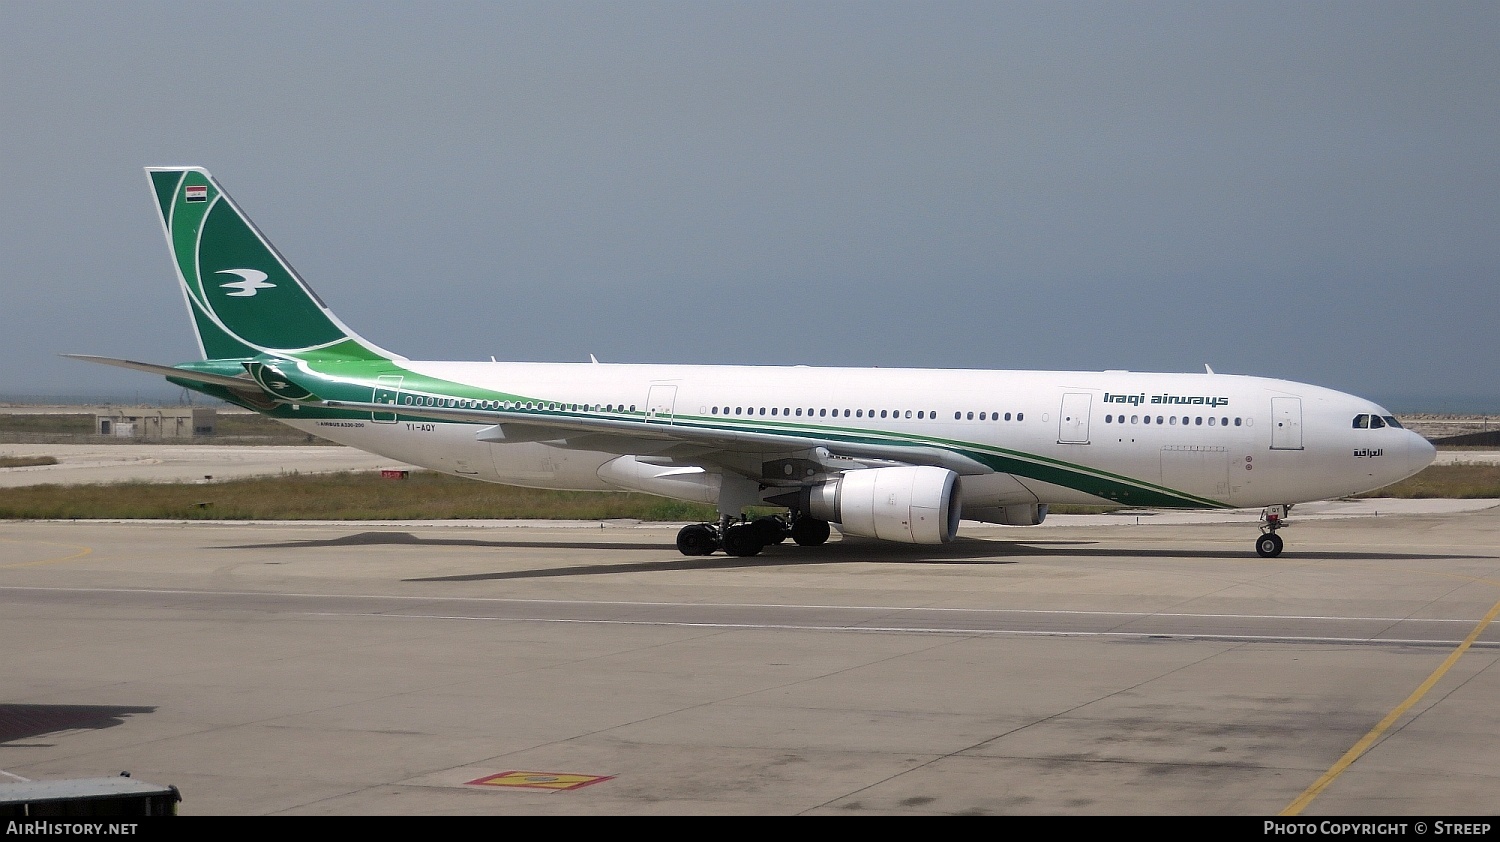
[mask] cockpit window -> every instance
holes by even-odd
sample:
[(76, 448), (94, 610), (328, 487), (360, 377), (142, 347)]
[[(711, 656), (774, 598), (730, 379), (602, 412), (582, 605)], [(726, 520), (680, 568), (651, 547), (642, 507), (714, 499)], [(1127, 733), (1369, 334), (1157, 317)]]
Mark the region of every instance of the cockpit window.
[(1403, 429), (1403, 425), (1393, 416), (1381, 416), (1387, 425), (1393, 428)]
[(1370, 425), (1370, 415), (1366, 414), (1360, 414), (1355, 417), (1353, 421), (1353, 428), (1358, 429), (1367, 429)]
[(1370, 428), (1375, 429), (1384, 428), (1386, 425), (1383, 419), (1379, 416), (1371, 416)]

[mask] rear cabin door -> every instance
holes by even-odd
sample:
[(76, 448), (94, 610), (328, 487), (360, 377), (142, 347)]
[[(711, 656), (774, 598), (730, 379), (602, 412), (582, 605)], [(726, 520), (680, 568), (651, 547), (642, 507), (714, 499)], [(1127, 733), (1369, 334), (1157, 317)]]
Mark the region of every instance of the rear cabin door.
[(404, 377), (397, 375), (383, 375), (378, 377), (377, 384), (373, 387), (372, 403), (392, 406), (392, 412), (372, 412), (372, 421), (379, 423), (394, 423), (397, 419), (395, 408), (399, 402), (400, 388)]

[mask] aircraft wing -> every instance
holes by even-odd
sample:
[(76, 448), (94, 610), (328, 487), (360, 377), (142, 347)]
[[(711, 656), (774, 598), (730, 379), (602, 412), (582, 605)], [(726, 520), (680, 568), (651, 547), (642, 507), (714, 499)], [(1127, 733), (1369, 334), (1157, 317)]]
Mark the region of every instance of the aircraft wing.
[(489, 427), (476, 434), (480, 440), (495, 442), (541, 441), (565, 448), (657, 457), (652, 461), (719, 465), (747, 474), (763, 477), (765, 462), (801, 458), (818, 463), (822, 474), (852, 468), (894, 465), (930, 465), (944, 467), (964, 475), (992, 473), (993, 469), (962, 454), (936, 447), (911, 446), (870, 438), (854, 439), (831, 436), (731, 430), (701, 424), (599, 416), (588, 413), (545, 412), (485, 409), (469, 407), (420, 407), (321, 399), (314, 404), (333, 409), (401, 414), (438, 420), (489, 423)]

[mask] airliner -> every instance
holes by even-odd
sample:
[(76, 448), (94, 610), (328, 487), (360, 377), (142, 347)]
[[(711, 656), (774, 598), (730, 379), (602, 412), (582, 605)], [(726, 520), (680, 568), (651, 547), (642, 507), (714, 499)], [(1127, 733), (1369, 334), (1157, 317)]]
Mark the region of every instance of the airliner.
[[(1435, 447), (1369, 400), (1317, 386), (1257, 376), (1173, 373), (682, 365), (413, 360), (380, 348), (348, 328), (317, 296), (210, 174), (201, 167), (152, 167), (145, 170), (203, 358), (173, 366), (85, 355), (71, 357), (163, 375), (174, 384), (268, 415), (301, 431), (404, 463), (477, 480), (544, 489), (633, 491), (714, 505), (718, 520), (686, 525), (676, 537), (684, 555), (752, 556), (787, 539), (808, 548), (839, 534), (916, 544), (954, 541), (962, 520), (1018, 526), (1041, 524), (1050, 506), (1066, 504), (1177, 509), (1263, 509), (1254, 550), (1265, 558), (1282, 553), (1281, 529), (1292, 506), (1377, 489), (1408, 477), (1432, 463)], [(751, 518), (746, 509), (776, 512)]]

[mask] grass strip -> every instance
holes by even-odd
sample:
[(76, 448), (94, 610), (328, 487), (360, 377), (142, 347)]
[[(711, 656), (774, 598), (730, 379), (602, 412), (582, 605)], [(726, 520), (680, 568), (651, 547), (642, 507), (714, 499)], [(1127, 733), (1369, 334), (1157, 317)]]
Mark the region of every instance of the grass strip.
[[(537, 490), (487, 483), (426, 471), (412, 471), (405, 480), (388, 479), (371, 472), (285, 475), (204, 483), (124, 483), (81, 485), (42, 485), (0, 489), (0, 519), (87, 519), (348, 520), (542, 519), (576, 520), (707, 521), (717, 517), (712, 506), (670, 500), (640, 493), (580, 492)], [(1482, 465), (1436, 465), (1401, 483), (1359, 496), (1395, 498), (1500, 498), (1500, 466)], [(1053, 512), (1104, 511), (1106, 507), (1058, 507)], [(755, 509), (751, 516), (775, 509)]]
[(207, 483), (152, 483), (136, 482), (84, 485), (38, 485), (0, 490), (0, 519), (122, 519), (321, 520), (531, 519), (685, 521), (714, 519), (714, 507), (634, 493), (545, 491), (492, 484), (437, 473), (413, 471), (405, 480), (387, 479), (372, 473), (291, 474)]
[(0, 468), (32, 467), (37, 466), (46, 466), (58, 464), (58, 458), (51, 456), (0, 456)]
[(1481, 464), (1446, 464), (1430, 466), (1414, 476), (1393, 485), (1357, 496), (1361, 498), (1383, 497), (1388, 498), (1421, 499), (1437, 498), (1454, 499), (1469, 499), (1500, 498), (1500, 466)]

